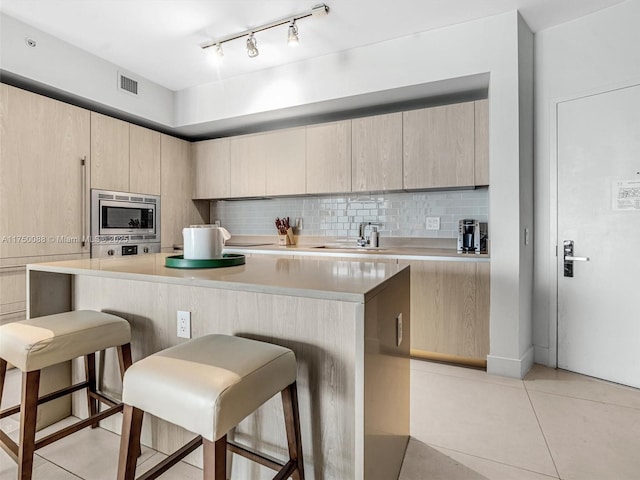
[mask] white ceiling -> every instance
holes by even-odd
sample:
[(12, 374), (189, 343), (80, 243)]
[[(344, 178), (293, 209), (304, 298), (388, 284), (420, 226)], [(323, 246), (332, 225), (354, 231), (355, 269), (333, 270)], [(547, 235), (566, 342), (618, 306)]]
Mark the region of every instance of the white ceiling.
[(256, 34), (260, 55), (253, 59), (247, 58), (244, 38), (224, 44), (225, 58), (217, 67), (198, 45), (203, 43), (311, 9), (320, 0), (16, 0), (0, 0), (0, 11), (120, 66), (132, 73), (151, 80), (172, 90), (179, 90), (283, 64), (332, 53), (518, 9), (533, 31), (539, 31), (624, 1), (620, 0), (394, 0), (387, 2), (368, 0), (324, 0), (331, 10), (327, 17), (302, 19), (299, 23), (300, 45), (295, 49), (286, 45), (287, 26), (283, 26)]

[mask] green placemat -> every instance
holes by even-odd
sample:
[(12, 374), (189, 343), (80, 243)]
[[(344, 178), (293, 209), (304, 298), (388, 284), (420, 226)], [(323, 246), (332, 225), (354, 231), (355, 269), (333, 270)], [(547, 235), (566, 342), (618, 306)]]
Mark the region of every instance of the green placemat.
[(206, 259), (184, 259), (183, 255), (179, 255), (166, 257), (165, 264), (166, 267), (188, 269), (219, 268), (236, 266), (245, 264), (245, 255), (241, 254), (223, 254), (222, 258)]

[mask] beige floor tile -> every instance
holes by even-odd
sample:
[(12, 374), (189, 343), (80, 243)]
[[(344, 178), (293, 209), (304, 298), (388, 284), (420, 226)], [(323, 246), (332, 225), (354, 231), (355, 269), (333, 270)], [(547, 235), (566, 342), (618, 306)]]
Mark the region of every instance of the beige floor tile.
[(579, 399), (532, 391), (530, 397), (562, 479), (567, 480), (637, 480), (640, 476), (640, 411), (635, 409)]
[(525, 378), (524, 384), (529, 391), (539, 391), (600, 402), (640, 409), (640, 389), (632, 388), (567, 371), (547, 367), (535, 364)]
[(550, 480), (555, 478), (487, 460), (447, 449), (427, 445), (412, 438), (409, 443), (399, 480), (517, 480)]
[[(101, 428), (96, 429), (84, 429), (39, 450), (38, 454), (47, 460), (87, 480), (111, 480), (116, 479), (119, 450), (120, 436)], [(139, 464), (152, 457), (156, 452), (143, 446), (141, 456), (138, 460)]]
[(411, 394), (411, 435), (423, 443), (450, 449), (550, 476), (557, 474), (525, 389), (443, 375), (413, 371)]
[[(34, 462), (33, 480), (78, 480), (78, 477), (36, 455)], [(17, 477), (17, 465), (4, 451), (0, 450), (0, 480), (15, 480)]]
[(513, 387), (524, 388), (523, 380), (495, 375), (488, 375), (485, 370), (470, 367), (466, 367), (435, 362), (417, 359), (411, 359), (410, 366), (411, 370), (452, 376)]

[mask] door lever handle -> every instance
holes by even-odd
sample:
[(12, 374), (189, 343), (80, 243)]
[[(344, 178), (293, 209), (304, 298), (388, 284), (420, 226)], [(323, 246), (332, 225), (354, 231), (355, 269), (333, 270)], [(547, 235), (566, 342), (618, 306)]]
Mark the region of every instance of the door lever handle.
[(566, 261), (582, 261), (586, 262), (590, 261), (590, 258), (588, 257), (583, 257), (569, 256), (565, 256), (564, 259)]

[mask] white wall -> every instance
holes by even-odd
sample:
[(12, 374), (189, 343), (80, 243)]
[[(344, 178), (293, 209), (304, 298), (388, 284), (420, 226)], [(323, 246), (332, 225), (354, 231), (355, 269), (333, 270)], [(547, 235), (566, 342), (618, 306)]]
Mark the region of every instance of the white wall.
[(640, 0), (630, 0), (624, 3), (538, 33), (535, 37), (535, 128), (536, 132), (534, 169), (535, 173), (535, 218), (534, 325), (535, 362), (555, 366), (557, 346), (556, 331), (556, 258), (555, 254), (556, 236), (555, 190), (556, 186), (556, 106), (558, 102), (623, 86), (640, 83)]
[[(29, 79), (119, 111), (165, 126), (173, 126), (174, 116), (172, 91), (141, 77), (121, 69), (118, 66), (45, 33), (4, 14), (0, 14), (0, 69)], [(139, 95), (136, 97), (118, 90), (117, 85), (118, 71), (130, 75), (139, 82)], [(37, 40), (37, 48), (32, 48), (25, 44), (26, 36)]]

